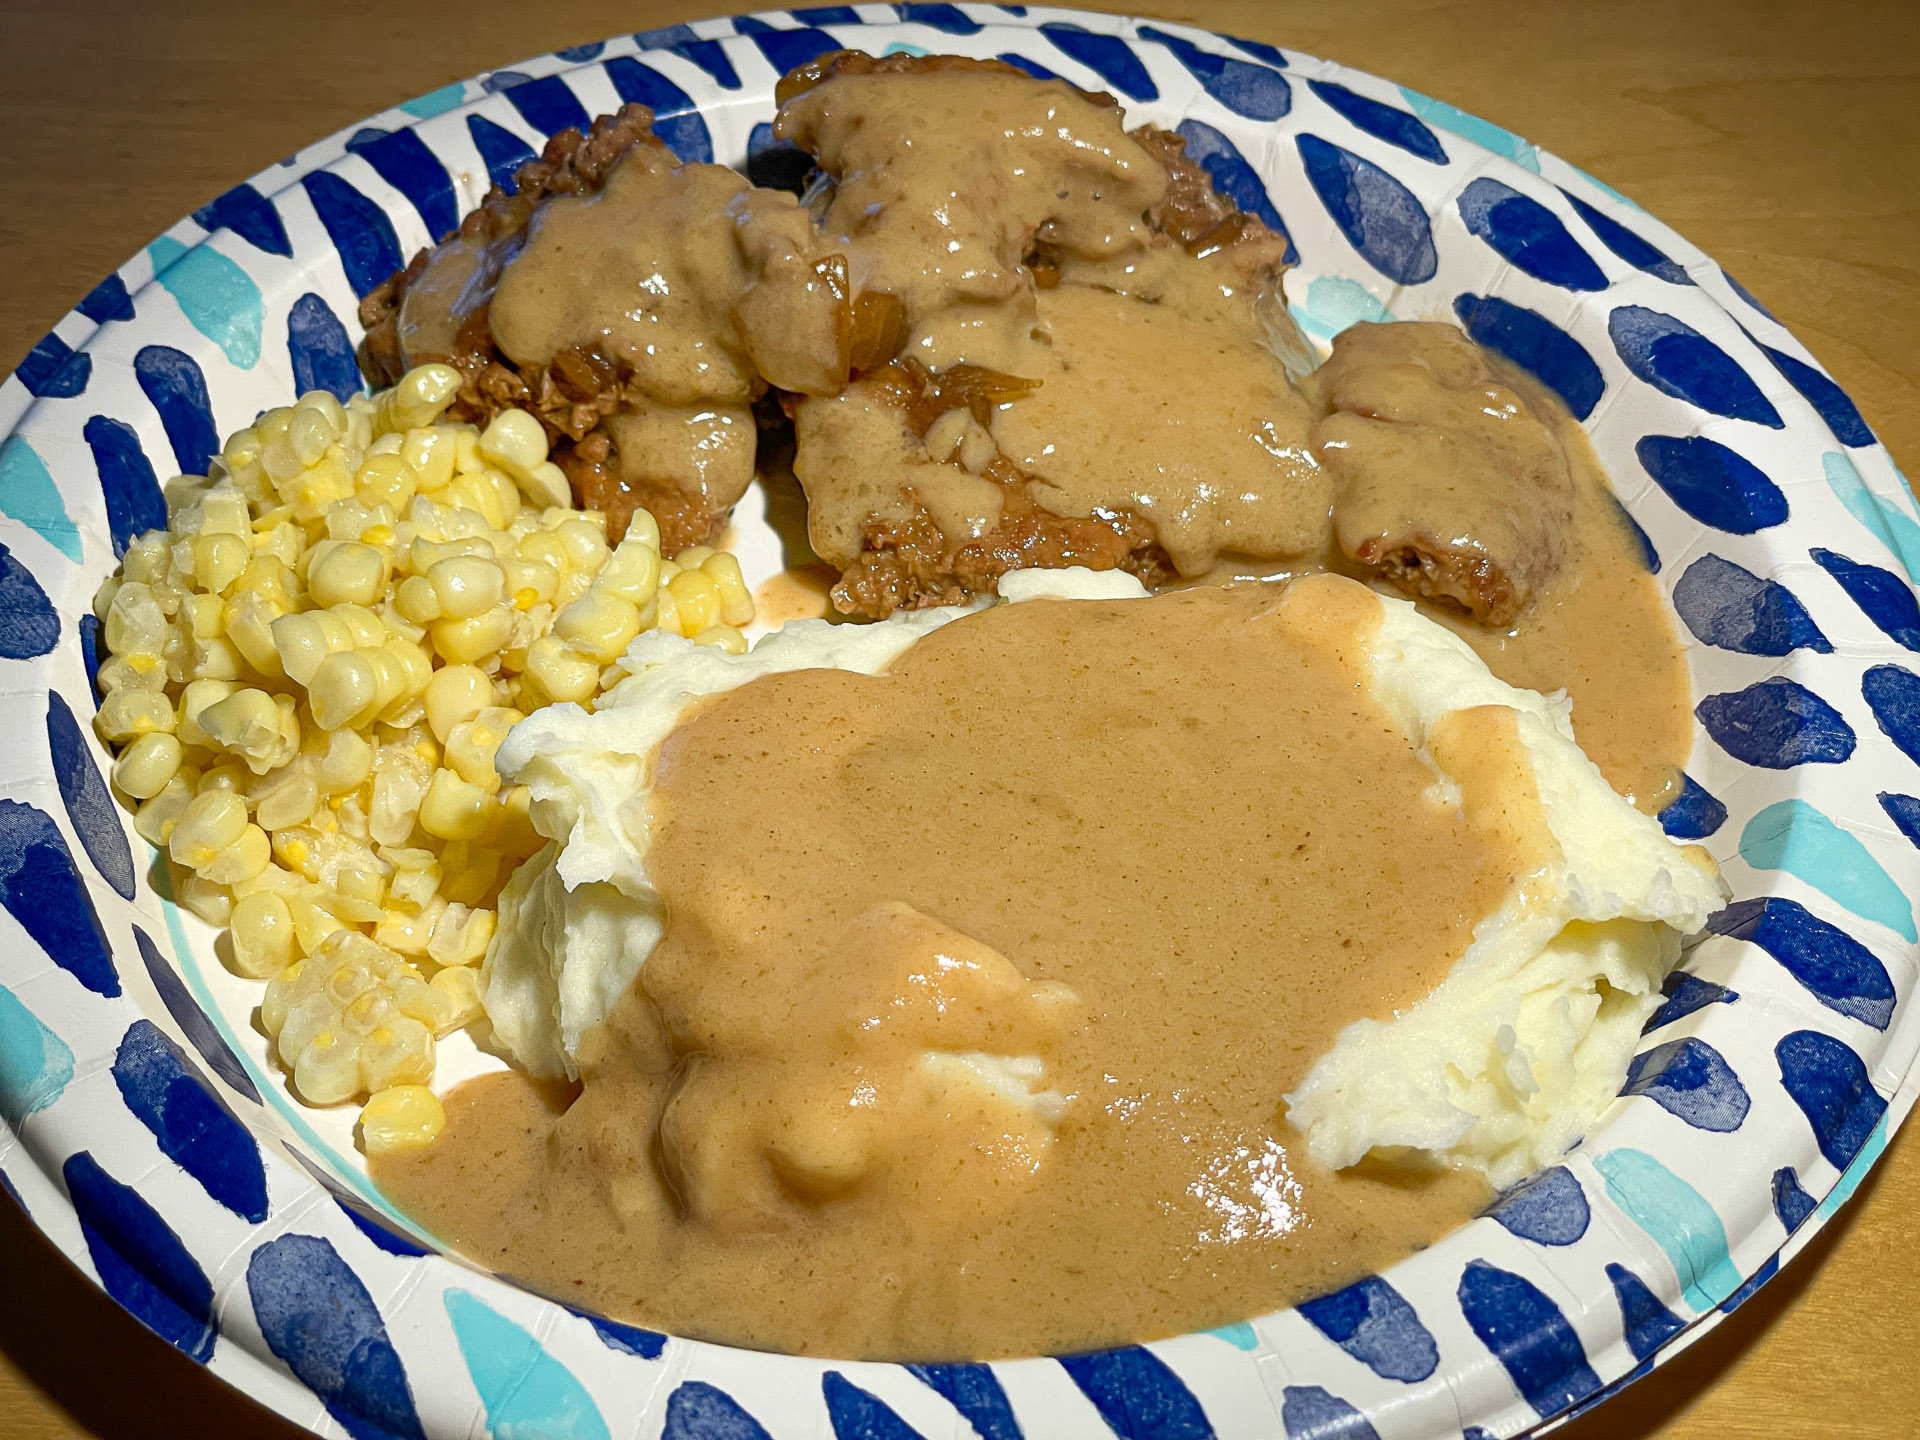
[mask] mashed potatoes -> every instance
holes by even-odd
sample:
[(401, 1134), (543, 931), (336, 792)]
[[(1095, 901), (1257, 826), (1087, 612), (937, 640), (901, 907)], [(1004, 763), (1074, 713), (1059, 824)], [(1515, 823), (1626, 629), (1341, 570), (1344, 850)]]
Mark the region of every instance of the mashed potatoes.
[[(1538, 798), (1511, 822), (1533, 836), (1538, 864), (1479, 927), (1444, 983), (1391, 1020), (1356, 1020), (1283, 1102), (1314, 1156), (1333, 1167), (1349, 1166), (1371, 1150), (1415, 1152), (1484, 1169), (1494, 1184), (1507, 1184), (1563, 1153), (1618, 1089), (1633, 1043), (1686, 934), (1699, 930), (1723, 893), (1705, 853), (1674, 846), (1654, 822), (1618, 797), (1574, 743), (1564, 706), (1500, 683), (1462, 642), (1403, 602), (1376, 597), (1383, 614), (1368, 653), (1372, 695), (1432, 766), (1439, 795), (1471, 804), (1486, 750), (1474, 738), (1487, 725), (1513, 727)], [(535, 826), (553, 842), (518, 873), (500, 901), (501, 928), (483, 974), (483, 999), (499, 1040), (531, 1075), (575, 1077), (583, 1036), (608, 1015), (662, 935), (659, 899), (647, 875), (652, 757), (700, 699), (782, 671), (830, 667), (877, 675), (918, 639), (978, 606), (911, 612), (868, 627), (793, 624), (737, 657), (661, 635), (644, 636), (621, 663), (629, 675), (589, 712), (555, 705), (515, 728), (497, 754), (502, 776), (530, 787)], [(1061, 1109), (1031, 1055), (968, 1054), (963, 1061), (1009, 1107), (1008, 1122), (1050, 1125)], [(1129, 575), (1070, 570), (1016, 574), (1001, 582), (1001, 602), (1145, 595)], [(1373, 997), (1354, 996), (1356, 1014), (1377, 1006)]]

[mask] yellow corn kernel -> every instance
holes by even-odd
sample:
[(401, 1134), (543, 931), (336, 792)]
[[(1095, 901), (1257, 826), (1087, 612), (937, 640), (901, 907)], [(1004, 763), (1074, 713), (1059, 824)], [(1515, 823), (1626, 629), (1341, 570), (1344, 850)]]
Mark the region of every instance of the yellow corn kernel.
[(187, 805), (174, 826), (167, 842), (169, 854), (177, 864), (199, 871), (209, 864), (226, 848), (237, 843), (248, 827), (247, 808), (240, 796), (226, 789), (202, 789)]
[(143, 802), (135, 812), (134, 827), (141, 837), (156, 847), (165, 847), (177, 822), (194, 796), (194, 785), (181, 773), (177, 773), (155, 796)]
[(370, 606), (381, 598), (386, 588), (388, 570), (386, 558), (377, 548), (356, 540), (328, 542), (323, 551), (319, 546), (308, 571), (307, 583), (310, 595), (318, 605), (329, 607), (344, 604)]
[(417, 911), (411, 912), (390, 909), (376, 926), (374, 936), (378, 943), (404, 954), (424, 955), (435, 924), (448, 902), (436, 896)]
[(737, 557), (728, 552), (719, 551), (704, 560), (700, 568), (714, 582), (720, 593), (721, 601), (720, 619), (723, 624), (737, 628), (749, 624), (754, 618), (754, 603), (743, 577)]
[(515, 863), (535, 854), (547, 842), (534, 827), (530, 817), (531, 800), (529, 787), (521, 783), (503, 790), (498, 796), (484, 841), (488, 847)]
[(563, 575), (572, 568), (573, 564), (566, 547), (551, 533), (544, 531), (534, 531), (522, 537), (516, 544), (516, 551), (522, 559), (551, 566), (557, 576)]
[(245, 797), (247, 790), (249, 777), (246, 769), (240, 764), (228, 761), (213, 765), (205, 770), (199, 780), (197, 789), (201, 791), (221, 790)]
[(497, 656), (512, 634), (515, 612), (510, 605), (502, 603), (480, 614), (464, 619), (444, 619), (434, 622), (429, 633), (434, 650), (451, 664), (469, 664)]
[(283, 767), (270, 776), (268, 786), (253, 791), (256, 819), (269, 832), (279, 832), (304, 823), (310, 818), (319, 802), (319, 791), (312, 770), (303, 757), (301, 762)]
[(581, 702), (591, 696), (597, 687), (601, 667), (594, 659), (581, 653), (556, 636), (548, 635), (537, 640), (528, 648), (524, 673), (535, 682), (549, 699), (559, 702)]
[(218, 596), (206, 594), (189, 594), (184, 599), (182, 612), (194, 640), (204, 640), (221, 635), (221, 623), (224, 606)]
[(459, 620), (477, 616), (500, 605), (505, 592), (505, 578), (502, 568), (497, 562), (477, 556), (467, 555), (449, 557), (436, 562), (425, 575), (435, 594), (439, 618)]
[(603, 524), (597, 525), (583, 516), (575, 515), (563, 521), (553, 532), (566, 553), (569, 563), (574, 569), (597, 573), (609, 557), (610, 552), (606, 543)]
[(360, 1122), (362, 1148), (369, 1157), (417, 1148), (432, 1143), (446, 1126), (446, 1114), (441, 1101), (424, 1085), (407, 1084), (388, 1087), (373, 1094), (362, 1111)]
[[(428, 983), (448, 999), (451, 1012), (447, 1030), (459, 1029), (480, 1018), (483, 1012), (480, 996), (480, 977), (476, 966), (470, 964), (444, 967)], [(488, 915), (487, 931), (490, 936), (493, 928), (491, 912), (482, 912)]]
[(682, 570), (698, 569), (717, 552), (713, 547), (701, 545), (686, 548), (672, 557), (675, 564)]
[(415, 427), (405, 435), (400, 454), (419, 478), (419, 490), (430, 493), (437, 491), (449, 483), (453, 476), (456, 445), (451, 431), (441, 426)]
[(104, 741), (114, 744), (124, 744), (150, 733), (172, 733), (178, 725), (173, 706), (162, 691), (124, 688), (115, 691), (104, 699), (94, 721), (96, 731)]
[(271, 894), (288, 901), (302, 893), (308, 883), (304, 878), (271, 861), (262, 871), (247, 880), (235, 882), (231, 886), (236, 902), (254, 894)]
[(516, 553), (505, 557), (501, 561), (504, 588), (513, 599), (517, 609), (528, 610), (535, 604), (551, 602), (557, 589), (561, 573), (556, 567), (543, 561), (529, 560)]
[(595, 578), (592, 587), (616, 595), (637, 607), (644, 606), (653, 596), (660, 579), (661, 560), (656, 550), (629, 534), (613, 552), (608, 561)]
[(639, 609), (631, 602), (596, 586), (559, 612), (554, 621), (552, 632), (603, 665), (619, 657), (641, 629)]
[(309, 682), (309, 702), (315, 723), (323, 730), (332, 731), (347, 727), (369, 712), (377, 701), (378, 673), (366, 657), (357, 651), (343, 651), (326, 655)]
[[(443, 874), (437, 891), (449, 902), (463, 906), (481, 906), (489, 903), (497, 896), (503, 855), (482, 838), (473, 842), (449, 841), (443, 851)], [(438, 963), (466, 963), (462, 961), (446, 960)], [(490, 820), (489, 833), (494, 828)]]
[(335, 649), (355, 649), (383, 645), (389, 637), (385, 623), (375, 610), (353, 603), (340, 603), (319, 614), (324, 617), (323, 623), (332, 623), (341, 639), (336, 644), (330, 633), (330, 642)]
[(247, 824), (234, 842), (197, 870), (203, 879), (227, 886), (250, 879), (264, 871), (271, 859), (271, 846), (267, 834), (256, 824)]
[(176, 902), (210, 926), (223, 927), (229, 923), (232, 906), (231, 897), (223, 886), (192, 873), (176, 873), (172, 876)]
[(146, 801), (159, 794), (178, 771), (183, 748), (175, 736), (162, 732), (152, 732), (136, 738), (114, 761), (110, 771), (113, 784), (124, 794), (136, 800)]
[(420, 485), (420, 476), (400, 453), (370, 454), (359, 468), (356, 477), (355, 498), (370, 508), (380, 505), (390, 506), (396, 514), (404, 513)]
[(229, 922), (234, 966), (244, 975), (258, 979), (270, 979), (286, 968), (293, 955), (293, 922), (286, 899), (270, 891), (256, 891), (236, 900)]
[(495, 913), (487, 909), (474, 909), (462, 904), (450, 903), (437, 921), (427, 951), (428, 957), (442, 966), (458, 967), (476, 962), (483, 957), (495, 927)]
[(642, 544), (658, 553), (660, 549), (660, 533), (657, 521), (650, 512), (644, 509), (636, 509), (630, 517), (623, 541), (632, 541)]
[(667, 585), (676, 576), (680, 573), (680, 566), (674, 560), (664, 559), (661, 562), (659, 581), (662, 586)]
[(418, 824), (427, 833), (447, 840), (473, 840), (485, 832), (492, 800), (486, 791), (444, 768), (436, 771), (422, 800)]
[(460, 723), (451, 729), (445, 743), (445, 761), (461, 778), (479, 786), (490, 794), (498, 789), (500, 781), (495, 765), (495, 754), (507, 731), (525, 717), (520, 711), (506, 707), (489, 706), (471, 720)]
[(240, 687), (229, 681), (210, 678), (192, 680), (184, 686), (180, 697), (176, 732), (184, 744), (214, 748), (213, 744), (199, 724), (199, 717), (207, 708), (235, 692)]
[(322, 661), (334, 650), (320, 616), (312, 613), (280, 615), (269, 624), (282, 669), (286, 677), (302, 685), (309, 684)]
[(425, 626), (442, 617), (437, 594), (430, 580), (425, 575), (413, 575), (402, 581), (395, 593), (395, 607), (404, 618), (417, 625)]
[(381, 396), (376, 415), (376, 427), (403, 432), (433, 424), (458, 393), (463, 381), (460, 372), (449, 365), (435, 363), (415, 367), (407, 372), (393, 388)]
[(226, 636), (252, 670), (271, 679), (282, 677), (284, 670), (272, 633), (272, 622), (283, 612), (259, 593), (243, 590), (227, 603), (223, 618)]
[(722, 624), (710, 627), (691, 637), (695, 645), (714, 646), (729, 654), (740, 655), (747, 653), (749, 646), (745, 636), (739, 629)]
[(721, 597), (718, 585), (703, 570), (687, 569), (674, 576), (667, 586), (676, 603), (678, 614), (678, 631), (683, 635), (692, 636), (720, 622)]
[(295, 944), (302, 954), (311, 955), (325, 944), (328, 937), (347, 928), (342, 921), (328, 909), (320, 905), (307, 893), (289, 900), (289, 911), (292, 919)]
[(242, 574), (251, 558), (251, 548), (246, 539), (239, 535), (225, 533), (203, 534), (194, 541), (194, 576), (204, 590), (216, 594), (224, 593)]
[(522, 490), (532, 503), (547, 508), (568, 507), (572, 505), (571, 487), (565, 472), (553, 461), (545, 461), (536, 466), (523, 477), (516, 476)]
[(471, 664), (452, 664), (435, 671), (425, 691), (425, 718), (436, 740), (443, 744), (455, 725), (472, 719), (494, 701), (493, 683), (484, 671)]
[(280, 709), (274, 697), (263, 691), (243, 688), (201, 710), (197, 724), (213, 747), (241, 758), (255, 775), (262, 775), (291, 759), (295, 748), (286, 743)]
[(370, 774), (373, 761), (373, 748), (365, 738), (351, 729), (317, 732), (314, 742), (315, 780), (322, 794), (331, 796), (345, 794), (359, 788)]
[(545, 430), (533, 415), (522, 409), (505, 409), (495, 416), (480, 435), (478, 448), (482, 456), (516, 479), (528, 475), (537, 466), (547, 460), (549, 443)]

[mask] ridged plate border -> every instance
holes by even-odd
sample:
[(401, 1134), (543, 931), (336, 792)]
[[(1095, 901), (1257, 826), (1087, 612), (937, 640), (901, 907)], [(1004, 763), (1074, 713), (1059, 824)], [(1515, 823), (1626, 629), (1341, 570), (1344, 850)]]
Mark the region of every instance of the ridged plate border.
[[(331, 1436), (615, 1437), (1279, 1437), (1515, 1436), (1564, 1419), (1664, 1361), (1751, 1294), (1843, 1205), (1915, 1099), (1913, 886), (1920, 877), (1920, 603), (1920, 510), (1884, 448), (1805, 349), (1713, 262), (1606, 186), (1484, 120), (1349, 68), (1175, 24), (1055, 9), (936, 4), (830, 7), (699, 22), (558, 52), (433, 92), (312, 145), (177, 224), (87, 297), (0, 387), (0, 903), (0, 1180), (43, 1232), (109, 1294), (194, 1361), (294, 1421)], [(1329, 1299), (1210, 1332), (1095, 1355), (934, 1367), (819, 1361), (731, 1350), (586, 1317), (418, 1246), (387, 1221), (331, 1123), (287, 1103), (247, 1022), (251, 993), (217, 966), (205, 931), (153, 888), (148, 853), (106, 793), (92, 718), (90, 597), (129, 537), (161, 514), (156, 478), (200, 467), (216, 438), (309, 384), (349, 387), (355, 299), (561, 126), (641, 98), (683, 157), (737, 162), (763, 140), (773, 81), (795, 62), (837, 45), (993, 54), (1121, 96), (1132, 118), (1179, 126), (1226, 190), (1282, 221), (1301, 253), (1287, 292), (1304, 329), (1322, 340), (1355, 319), (1451, 317), (1558, 389), (1587, 425), (1686, 627), (1701, 730), (1669, 829), (1714, 850), (1737, 902), (1685, 962), (1619, 1101), (1575, 1154), (1442, 1243)]]

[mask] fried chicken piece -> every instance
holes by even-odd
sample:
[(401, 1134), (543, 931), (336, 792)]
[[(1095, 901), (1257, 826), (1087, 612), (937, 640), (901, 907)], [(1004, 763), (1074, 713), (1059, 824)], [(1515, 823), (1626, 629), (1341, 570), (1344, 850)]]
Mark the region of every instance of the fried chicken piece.
[(1566, 452), (1544, 415), (1469, 337), (1446, 323), (1405, 322), (1355, 325), (1335, 338), (1332, 356), (1310, 380), (1327, 414), (1314, 428), (1314, 445), (1335, 481), (1334, 539), (1343, 557), (1414, 595), (1451, 604), (1489, 628), (1507, 629), (1566, 561), (1576, 488)]

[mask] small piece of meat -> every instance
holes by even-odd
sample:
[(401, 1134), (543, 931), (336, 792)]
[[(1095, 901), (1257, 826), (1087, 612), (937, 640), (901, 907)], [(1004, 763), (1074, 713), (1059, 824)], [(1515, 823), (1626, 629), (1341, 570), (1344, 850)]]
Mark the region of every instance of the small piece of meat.
[(1550, 401), (1529, 399), (1525, 382), (1497, 370), (1490, 358), (1461, 331), (1442, 323), (1406, 322), (1353, 326), (1336, 337), (1332, 355), (1310, 382), (1327, 414), (1313, 429), (1314, 448), (1334, 477), (1333, 536), (1345, 559), (1415, 595), (1456, 606), (1484, 626), (1507, 629), (1558, 573), (1568, 554), (1576, 495), (1571, 465), (1550, 420)]
[(1131, 137), (1157, 159), (1169, 177), (1164, 197), (1145, 212), (1149, 227), (1177, 241), (1191, 255), (1199, 259), (1230, 249), (1236, 267), (1249, 276), (1265, 272), (1276, 283), (1286, 264), (1289, 238), (1239, 208), (1216, 189), (1211, 175), (1187, 153), (1185, 136), (1147, 124), (1129, 132)]

